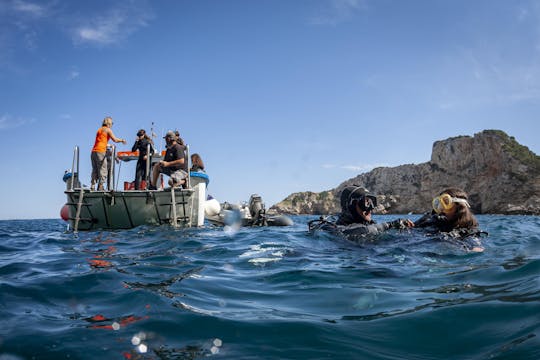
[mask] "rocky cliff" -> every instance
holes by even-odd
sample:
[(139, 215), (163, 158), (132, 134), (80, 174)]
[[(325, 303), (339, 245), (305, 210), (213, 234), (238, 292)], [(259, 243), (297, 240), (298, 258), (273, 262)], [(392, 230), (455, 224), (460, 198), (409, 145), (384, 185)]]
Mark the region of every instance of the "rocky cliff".
[(350, 179), (333, 189), (319, 193), (307, 192), (291, 194), (281, 202), (273, 206), (270, 211), (291, 214), (331, 214), (339, 212), (339, 194), (346, 185), (355, 184), (365, 187), (372, 193), (378, 195), (378, 213), (421, 213), (430, 209), (432, 197), (447, 187), (460, 187), (468, 193), (473, 212), (477, 214), (533, 214), (540, 215), (540, 157), (535, 154), (502, 131), (496, 130), (486, 130), (472, 136), (459, 136), (440, 141), (434, 143), (430, 162), (419, 164), (412, 164), (393, 167), (379, 167)]

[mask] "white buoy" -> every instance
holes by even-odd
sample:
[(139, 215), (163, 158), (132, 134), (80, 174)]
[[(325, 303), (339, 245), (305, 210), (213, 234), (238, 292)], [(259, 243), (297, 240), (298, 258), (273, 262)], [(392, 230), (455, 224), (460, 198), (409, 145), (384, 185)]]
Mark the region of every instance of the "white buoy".
[(219, 214), (221, 210), (221, 206), (219, 202), (215, 199), (209, 199), (211, 200), (206, 200), (204, 205), (205, 211), (205, 217), (214, 216), (218, 214)]

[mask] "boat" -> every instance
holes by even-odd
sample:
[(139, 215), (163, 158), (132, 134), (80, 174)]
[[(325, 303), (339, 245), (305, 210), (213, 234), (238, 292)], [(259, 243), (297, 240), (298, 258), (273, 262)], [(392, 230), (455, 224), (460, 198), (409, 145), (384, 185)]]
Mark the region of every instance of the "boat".
[[(108, 182), (106, 190), (95, 191), (81, 184), (79, 173), (79, 149), (77, 145), (74, 149), (72, 168), (65, 172), (63, 179), (66, 184), (66, 193), (67, 200), (61, 211), (61, 217), (68, 222), (68, 228), (74, 232), (101, 229), (105, 230), (128, 229), (143, 225), (170, 225), (174, 227), (198, 227), (204, 225), (204, 206), (206, 199), (206, 187), (210, 178), (204, 173), (191, 172), (184, 186), (164, 188), (162, 179), (159, 190), (149, 190), (150, 164), (160, 161), (164, 157), (164, 152), (152, 155), (151, 160), (147, 166), (147, 178), (140, 189), (133, 189), (130, 183), (125, 183), (122, 190), (115, 189), (116, 167), (115, 161), (110, 161)], [(112, 145), (111, 154), (111, 159), (118, 159), (124, 161), (138, 160), (138, 152), (120, 152), (116, 155), (116, 148)], [(185, 159), (189, 165), (189, 148), (186, 147)]]
[(244, 202), (240, 204), (233, 204), (226, 202), (220, 204), (216, 199), (207, 199), (205, 206), (205, 218), (212, 224), (218, 226), (241, 226), (245, 227), (264, 226), (288, 226), (293, 225), (292, 219), (286, 215), (270, 214), (267, 213), (261, 196), (257, 194), (252, 194), (248, 202)]

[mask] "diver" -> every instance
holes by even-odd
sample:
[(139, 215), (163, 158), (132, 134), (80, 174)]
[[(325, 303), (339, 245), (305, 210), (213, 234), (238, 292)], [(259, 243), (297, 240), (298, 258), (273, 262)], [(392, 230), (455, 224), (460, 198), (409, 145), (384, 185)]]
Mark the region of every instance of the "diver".
[(415, 226), (411, 220), (401, 218), (390, 222), (376, 223), (372, 218), (372, 212), (377, 206), (377, 198), (373, 195), (369, 195), (367, 189), (355, 185), (344, 187), (341, 193), (340, 198), (341, 212), (335, 222), (329, 221), (325, 219), (313, 220), (308, 225), (310, 230), (320, 229), (325, 230), (345, 236), (349, 240), (353, 241), (360, 237), (364, 237), (367, 235), (377, 235), (389, 229), (405, 229)]
[[(473, 236), (487, 235), (487, 232), (481, 231), (477, 220), (471, 210), (467, 193), (461, 189), (457, 188), (448, 188), (440, 192), (432, 201), (432, 211), (425, 214), (413, 223), (416, 228), (424, 228), (429, 234), (444, 234), (454, 238), (464, 239)], [(469, 251), (480, 252), (484, 250), (479, 242), (468, 244)]]
[(351, 231), (358, 232), (363, 228), (365, 233), (371, 233), (375, 234), (391, 228), (400, 229), (408, 228), (414, 226), (413, 222), (408, 219), (398, 219), (390, 222), (376, 223), (372, 218), (372, 212), (377, 206), (377, 198), (373, 195), (368, 195), (368, 189), (354, 185), (345, 187), (342, 191), (340, 198), (341, 212), (335, 225), (345, 225), (350, 227)]
[(439, 193), (432, 201), (433, 210), (425, 214), (414, 223), (417, 228), (430, 228), (435, 231), (442, 232), (450, 232), (455, 230), (462, 231), (477, 231), (479, 226), (478, 222), (474, 215), (471, 211), (467, 193), (461, 189), (457, 188), (448, 188)]

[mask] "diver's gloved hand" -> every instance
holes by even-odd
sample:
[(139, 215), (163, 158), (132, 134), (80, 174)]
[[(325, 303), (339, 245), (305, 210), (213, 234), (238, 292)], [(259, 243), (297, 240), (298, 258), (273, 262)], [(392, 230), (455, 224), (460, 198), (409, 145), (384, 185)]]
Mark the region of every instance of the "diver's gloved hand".
[(401, 229), (409, 228), (414, 226), (414, 223), (409, 219), (400, 219), (402, 218), (395, 220), (388, 223), (390, 228)]

